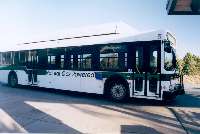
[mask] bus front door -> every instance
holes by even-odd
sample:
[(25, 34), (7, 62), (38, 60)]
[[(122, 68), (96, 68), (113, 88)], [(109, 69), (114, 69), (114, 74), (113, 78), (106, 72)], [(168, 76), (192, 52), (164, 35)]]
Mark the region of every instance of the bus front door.
[(28, 71), (28, 81), (29, 85), (37, 85), (38, 80), (37, 79), (37, 67), (36, 67), (38, 60), (38, 56), (36, 55), (36, 51), (29, 51), (30, 61)]
[(143, 47), (137, 47), (133, 49), (134, 53), (133, 60), (135, 63), (132, 64), (134, 65), (133, 68), (134, 72), (133, 77), (133, 92), (134, 90), (133, 94), (136, 96), (144, 96), (145, 94), (145, 89), (146, 91), (145, 85), (146, 73), (144, 71), (144, 60), (143, 51)]
[(131, 59), (132, 59), (133, 63), (132, 62), (133, 66), (133, 95), (136, 96), (155, 98), (161, 97), (160, 96), (160, 74), (159, 67), (160, 63), (159, 61), (160, 57), (159, 50), (160, 50), (159, 45), (154, 45), (149, 44), (149, 46), (142, 46), (142, 45), (134, 47), (135, 48), (130, 49), (134, 54)]
[(152, 45), (148, 50), (148, 60), (147, 60), (149, 64), (148, 68), (147, 77), (146, 75), (147, 81), (147, 95), (148, 97), (159, 98), (160, 96), (160, 68), (159, 69), (160, 63), (160, 52), (159, 45)]

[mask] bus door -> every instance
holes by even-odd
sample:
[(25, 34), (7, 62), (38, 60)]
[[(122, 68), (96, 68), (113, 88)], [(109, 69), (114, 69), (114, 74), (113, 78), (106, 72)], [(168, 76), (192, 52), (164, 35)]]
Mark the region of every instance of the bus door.
[(134, 53), (133, 60), (134, 63), (132, 63), (133, 65), (133, 92), (134, 90), (133, 94), (137, 96), (144, 96), (145, 94), (145, 89), (146, 91), (145, 85), (146, 73), (144, 71), (144, 65), (145, 67), (144, 60), (144, 53), (143, 48), (141, 45), (140, 47), (136, 47), (132, 49)]
[(37, 85), (37, 67), (36, 67), (38, 62), (38, 58), (37, 53), (36, 51), (29, 51), (29, 61), (28, 76), (28, 81), (30, 85)]
[(160, 88), (160, 59), (159, 61), (160, 57), (160, 45), (151, 45), (148, 49), (147, 54), (148, 52), (148, 57), (147, 62), (148, 60), (148, 65), (146, 66), (148, 66), (147, 70), (148, 70), (146, 78), (147, 78), (147, 96), (149, 97), (153, 97), (158, 98), (160, 95), (160, 91), (161, 93)]

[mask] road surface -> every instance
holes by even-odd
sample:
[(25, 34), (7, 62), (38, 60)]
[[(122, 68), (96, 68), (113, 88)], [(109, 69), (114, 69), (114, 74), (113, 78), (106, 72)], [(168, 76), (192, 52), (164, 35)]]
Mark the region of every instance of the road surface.
[(54, 91), (47, 89), (22, 87), (18, 88), (11, 88), (6, 85), (0, 84), (0, 132), (27, 132), (31, 133), (38, 132), (46, 132), (50, 133), (54, 132), (75, 133), (125, 133), (144, 134), (148, 133), (155, 134), (161, 134), (165, 133), (170, 134), (183, 134), (192, 133), (196, 134), (200, 133), (200, 89), (188, 89), (185, 95), (177, 97), (175, 101), (165, 105), (159, 102), (139, 99), (132, 99), (128, 102), (124, 103), (115, 103), (107, 100), (101, 96), (88, 94), (69, 92)]

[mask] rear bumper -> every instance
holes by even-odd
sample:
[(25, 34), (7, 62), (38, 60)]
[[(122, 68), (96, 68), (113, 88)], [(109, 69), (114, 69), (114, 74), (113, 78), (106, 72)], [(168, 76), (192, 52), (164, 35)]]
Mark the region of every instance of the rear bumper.
[(184, 86), (179, 84), (177, 84), (174, 88), (173, 90), (169, 91), (163, 91), (163, 99), (167, 100), (175, 98), (178, 94), (179, 95), (185, 94)]

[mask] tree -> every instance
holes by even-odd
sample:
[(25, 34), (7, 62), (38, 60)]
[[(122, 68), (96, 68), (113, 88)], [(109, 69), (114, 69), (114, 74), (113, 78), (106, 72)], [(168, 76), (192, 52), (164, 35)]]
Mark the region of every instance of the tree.
[(196, 70), (195, 74), (199, 74), (200, 76), (200, 57), (198, 56), (193, 55), (193, 56), (195, 63), (195, 70)]
[(183, 75), (184, 73), (183, 74), (183, 69), (184, 63), (182, 59), (177, 58), (177, 62), (176, 66), (177, 64), (176, 68), (179, 72), (179, 73)]
[(182, 68), (181, 69), (184, 75), (193, 75), (199, 73), (200, 69), (200, 59), (199, 57), (194, 55), (190, 53), (187, 53), (184, 57), (182, 62), (183, 62), (181, 65)]

